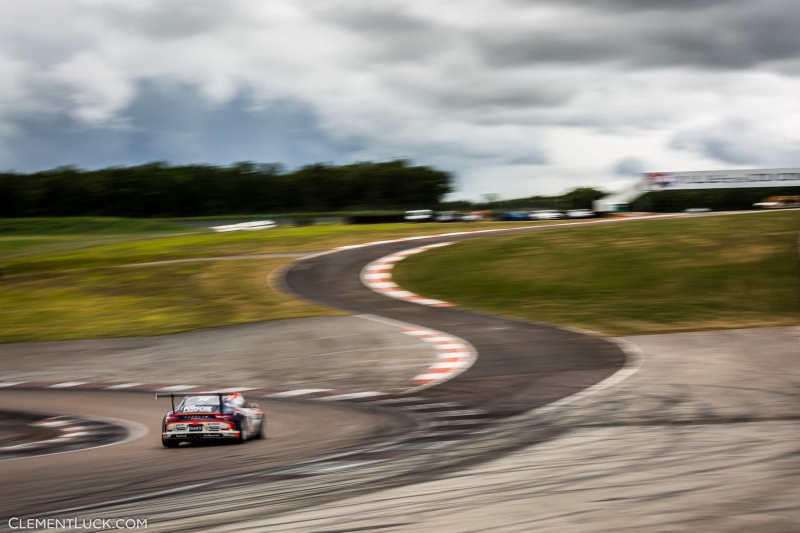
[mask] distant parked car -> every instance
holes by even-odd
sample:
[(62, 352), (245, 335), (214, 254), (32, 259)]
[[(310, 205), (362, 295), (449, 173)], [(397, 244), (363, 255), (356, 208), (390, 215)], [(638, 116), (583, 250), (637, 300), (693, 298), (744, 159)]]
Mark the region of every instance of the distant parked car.
[(596, 216), (593, 210), (587, 209), (571, 209), (573, 210), (568, 210), (566, 214), (568, 218), (592, 218)]
[(558, 220), (566, 218), (566, 216), (563, 212), (556, 210), (543, 210), (532, 212), (529, 219), (536, 220)]
[(483, 217), (481, 215), (474, 213), (464, 213), (460, 215), (460, 220), (466, 222), (471, 222), (478, 221), (482, 220)]
[(274, 228), (278, 226), (273, 220), (264, 220), (260, 221), (246, 222), (234, 224), (210, 227), (212, 230), (216, 232), (248, 231), (253, 231)]
[(800, 196), (773, 196), (763, 200), (760, 202), (753, 204), (753, 208), (766, 209), (800, 208)]
[(434, 216), (434, 212), (431, 210), (424, 209), (426, 210), (415, 210), (407, 211), (404, 216), (404, 220), (407, 222), (429, 222), (433, 220)]
[(508, 212), (504, 213), (500, 213), (497, 220), (506, 221), (518, 221), (529, 220), (529, 216), (527, 212)]
[(436, 214), (434, 220), (437, 222), (453, 222), (460, 221), (461, 217), (460, 213), (453, 211), (444, 211)]

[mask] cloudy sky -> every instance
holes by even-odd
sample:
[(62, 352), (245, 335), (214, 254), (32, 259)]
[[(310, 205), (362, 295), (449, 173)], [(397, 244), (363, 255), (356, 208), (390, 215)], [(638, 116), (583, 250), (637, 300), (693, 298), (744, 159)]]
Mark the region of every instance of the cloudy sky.
[(562, 191), (588, 184), (612, 190), (636, 172), (800, 166), (800, 6), (796, 0), (381, 0), (8, 0), (0, 3), (0, 170), (30, 171), (71, 164), (90, 168), (158, 160), (219, 163), (247, 160), (286, 163), (290, 168), (309, 163), (408, 158), (455, 172), (460, 190), (451, 197), (478, 199), (482, 193), (499, 193), (505, 198)]

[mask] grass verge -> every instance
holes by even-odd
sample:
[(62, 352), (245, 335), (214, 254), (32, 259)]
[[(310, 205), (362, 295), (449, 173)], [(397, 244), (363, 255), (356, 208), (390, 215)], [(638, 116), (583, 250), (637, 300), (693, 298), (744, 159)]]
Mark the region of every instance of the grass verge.
[(404, 288), (426, 296), (450, 301), (465, 307), (525, 319), (593, 330), (613, 336), (696, 330), (799, 324), (800, 320), (800, 281), (798, 265), (798, 231), (800, 227), (800, 210), (746, 215), (703, 217), (557, 229), (474, 240), (411, 257), (394, 268), (394, 277)]
[(260, 231), (213, 234), (194, 234), (143, 239), (41, 254), (31, 254), (6, 258), (3, 262), (7, 274), (15, 274), (102, 267), (127, 264), (177, 259), (286, 252), (322, 251), (335, 247), (372, 241), (445, 232), (500, 228), (543, 223), (495, 222), (480, 222), (476, 223), (427, 224), (323, 225), (306, 227), (278, 228)]
[(276, 290), (267, 283), (268, 275), (292, 260), (271, 259), (172, 264), (124, 268), (106, 268), (64, 273), (38, 273), (0, 280), (0, 342), (45, 341), (90, 338), (157, 335), (195, 329), (265, 320), (343, 314), (335, 310), (292, 298)]
[(197, 234), (203, 232), (204, 228), (195, 228), (165, 220), (100, 217), (66, 217), (62, 218), (36, 218), (0, 219), (0, 264), (6, 264), (12, 259), (24, 256), (58, 253), (98, 246), (177, 235)]
[(45, 218), (0, 218), (0, 236), (21, 235), (72, 235), (149, 233), (154, 232), (175, 232), (184, 229), (182, 225), (168, 220), (156, 219), (143, 219), (108, 217), (49, 217)]
[(520, 223), (333, 225), (273, 229), (255, 232), (213, 234), (203, 230), (177, 226), (183, 234), (174, 235), (176, 225), (161, 221), (83, 218), (79, 219), (26, 219), (0, 232), (0, 264), (4, 265), (6, 275), (0, 279), (0, 342), (14, 342), (165, 334), (194, 329), (265, 320), (339, 314), (334, 310), (293, 299), (267, 286), (265, 281), (268, 275), (292, 260), (280, 258), (152, 265), (118, 269), (121, 265), (168, 260), (271, 253), (325, 250), (336, 246), (424, 234), (516, 226)]

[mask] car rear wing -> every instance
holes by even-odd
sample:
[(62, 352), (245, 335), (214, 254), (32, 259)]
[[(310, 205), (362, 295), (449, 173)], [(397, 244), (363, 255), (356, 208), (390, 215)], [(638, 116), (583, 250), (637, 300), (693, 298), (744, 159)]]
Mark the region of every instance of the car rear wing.
[[(173, 392), (169, 393), (156, 393), (156, 399), (164, 398), (168, 397), (171, 399), (172, 413), (175, 414), (175, 408), (174, 399), (176, 395), (181, 396), (201, 396), (214, 395), (206, 393), (206, 394), (194, 392), (187, 392), (183, 393), (179, 392)], [(219, 399), (220, 412), (224, 411), (223, 395), (228, 393), (216, 393)]]

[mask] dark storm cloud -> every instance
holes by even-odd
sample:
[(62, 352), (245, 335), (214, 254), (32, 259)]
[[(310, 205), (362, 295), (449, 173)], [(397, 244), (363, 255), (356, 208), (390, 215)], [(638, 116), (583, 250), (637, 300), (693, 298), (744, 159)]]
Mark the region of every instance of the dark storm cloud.
[(460, 109), (470, 111), (490, 111), (494, 109), (505, 109), (510, 110), (527, 108), (552, 107), (565, 103), (574, 93), (573, 89), (562, 86), (556, 87), (538, 86), (535, 82), (521, 83), (507, 83), (503, 85), (496, 85), (484, 80), (465, 79), (458, 83), (434, 80), (426, 80), (417, 84), (396, 80), (393, 85), (397, 90), (406, 94), (414, 94), (416, 98), (424, 99), (439, 109)]
[(644, 68), (670, 66), (686, 66), (710, 69), (743, 69), (774, 61), (796, 59), (800, 52), (800, 11), (796, 3), (783, 0), (767, 0), (760, 2), (692, 3), (691, 9), (681, 3), (651, 2), (637, 6), (633, 2), (607, 1), (599, 3), (577, 4), (573, 13), (565, 13), (556, 23), (536, 28), (519, 28), (501, 32), (490, 29), (478, 31), (475, 37), (476, 48), (489, 64), (505, 67), (546, 62), (573, 63), (613, 63), (629, 68)]
[(316, 13), (331, 22), (346, 28), (360, 32), (387, 34), (401, 34), (410, 36), (419, 35), (433, 30), (435, 26), (430, 22), (420, 17), (390, 7), (382, 8), (378, 5), (349, 8), (322, 9)]
[(169, 0), (171, 1), (156, 4), (153, 8), (137, 9), (122, 3), (111, 3), (105, 14), (111, 23), (116, 25), (120, 25), (130, 31), (137, 31), (156, 39), (166, 39), (205, 34), (227, 23), (233, 11), (233, 3), (229, 0)]
[(320, 20), (331, 24), (348, 32), (353, 36), (359, 38), (365, 45), (361, 52), (365, 55), (386, 62), (420, 61), (447, 48), (448, 44), (454, 37), (449, 29), (391, 5), (374, 4), (351, 7), (331, 6), (314, 11), (315, 16)]
[(573, 7), (586, 8), (598, 10), (647, 11), (701, 11), (717, 5), (731, 6), (752, 1), (753, 0), (514, 0), (519, 4), (550, 4), (562, 7)]
[(619, 176), (627, 177), (645, 172), (645, 167), (642, 161), (635, 157), (627, 157), (620, 160), (614, 165), (613, 172)]
[(794, 167), (800, 165), (800, 142), (796, 138), (790, 137), (785, 132), (770, 130), (763, 122), (740, 120), (726, 120), (703, 127), (680, 132), (674, 137), (670, 147), (676, 150), (696, 153), (708, 158), (730, 165), (782, 167)]
[(760, 157), (754, 157), (752, 153), (742, 150), (738, 143), (729, 138), (724, 138), (714, 134), (704, 135), (697, 135), (691, 134), (678, 136), (670, 146), (675, 149), (690, 151), (729, 165), (757, 165), (763, 162)]
[(532, 165), (542, 165), (547, 163), (547, 157), (543, 154), (538, 154), (533, 156), (513, 158), (507, 161), (507, 164), (516, 166), (519, 165), (523, 166)]
[(15, 158), (4, 162), (4, 168), (30, 171), (75, 164), (89, 168), (105, 166), (136, 164), (146, 161), (161, 160), (183, 163), (204, 163), (227, 164), (236, 161), (280, 162), (291, 166), (297, 166), (313, 161), (339, 161), (360, 149), (360, 145), (344, 143), (330, 138), (319, 128), (317, 120), (309, 108), (298, 102), (280, 100), (254, 111), (249, 97), (244, 93), (223, 106), (209, 106), (193, 88), (184, 86), (167, 86), (143, 83), (135, 101), (125, 111), (127, 128), (85, 127), (64, 115), (19, 121), (20, 134), (9, 143)]

